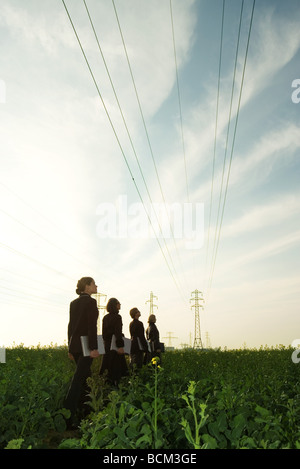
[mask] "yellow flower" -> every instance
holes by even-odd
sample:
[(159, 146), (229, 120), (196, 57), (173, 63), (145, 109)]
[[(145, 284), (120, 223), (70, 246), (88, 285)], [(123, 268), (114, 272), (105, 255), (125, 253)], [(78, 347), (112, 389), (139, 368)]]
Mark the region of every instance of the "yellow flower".
[(159, 367), (160, 359), (157, 355), (156, 357), (153, 357), (151, 361), (151, 364), (156, 366)]

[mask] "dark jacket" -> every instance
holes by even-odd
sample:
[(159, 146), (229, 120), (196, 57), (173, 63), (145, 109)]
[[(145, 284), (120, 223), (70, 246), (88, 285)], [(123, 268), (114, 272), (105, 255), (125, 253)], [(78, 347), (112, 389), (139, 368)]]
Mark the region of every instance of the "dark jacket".
[(134, 320), (130, 323), (129, 328), (131, 339), (131, 348), (130, 353), (133, 354), (137, 353), (141, 351), (142, 351), (139, 346), (138, 339), (139, 338), (140, 343), (146, 353), (147, 349), (147, 344), (144, 333), (144, 327), (142, 322), (137, 319), (132, 319)]
[(69, 353), (81, 353), (82, 351), (81, 341), (80, 336), (88, 336), (89, 350), (95, 350), (98, 348), (97, 339), (97, 321), (99, 313), (96, 300), (86, 293), (82, 293), (79, 297), (70, 303), (70, 315), (68, 327), (68, 335)]
[(120, 348), (124, 347), (124, 343), (122, 331), (122, 318), (118, 312), (110, 312), (104, 316), (102, 324), (102, 333), (104, 344), (106, 354), (110, 351), (111, 343), (112, 336), (115, 335), (116, 339), (116, 347)]
[(159, 332), (155, 324), (154, 323), (150, 323), (146, 331), (146, 334), (147, 340), (150, 340), (151, 350), (156, 351), (154, 350), (160, 349)]

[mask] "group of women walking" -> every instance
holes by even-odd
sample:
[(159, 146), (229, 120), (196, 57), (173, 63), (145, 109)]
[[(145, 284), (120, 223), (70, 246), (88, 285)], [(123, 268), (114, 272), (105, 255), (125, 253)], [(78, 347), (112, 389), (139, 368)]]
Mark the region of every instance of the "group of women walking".
[[(64, 406), (70, 410), (71, 416), (69, 422), (71, 426), (74, 422), (74, 417), (83, 395), (86, 393), (86, 381), (90, 374), (92, 360), (99, 356), (97, 338), (97, 322), (99, 314), (96, 301), (91, 295), (97, 293), (97, 285), (92, 277), (84, 277), (78, 281), (76, 292), (79, 296), (70, 303), (70, 315), (68, 327), (68, 343), (69, 357), (76, 362), (76, 370), (72, 379), (65, 401)], [(119, 313), (121, 306), (120, 302), (115, 298), (111, 298), (106, 305), (107, 312), (102, 321), (102, 334), (105, 350), (100, 371), (100, 375), (105, 375), (108, 382), (117, 386), (121, 378), (129, 374), (124, 348), (124, 339), (122, 318)], [(159, 332), (156, 326), (156, 318), (153, 314), (148, 317), (148, 326), (145, 332), (143, 323), (139, 319), (142, 313), (136, 308), (131, 308), (130, 313), (132, 320), (129, 327), (131, 340), (130, 357), (130, 367), (135, 370), (150, 362), (152, 357), (157, 356), (161, 359), (161, 352), (159, 338)], [(91, 356), (83, 356), (80, 336), (87, 336)], [(112, 339), (116, 342), (112, 348)]]

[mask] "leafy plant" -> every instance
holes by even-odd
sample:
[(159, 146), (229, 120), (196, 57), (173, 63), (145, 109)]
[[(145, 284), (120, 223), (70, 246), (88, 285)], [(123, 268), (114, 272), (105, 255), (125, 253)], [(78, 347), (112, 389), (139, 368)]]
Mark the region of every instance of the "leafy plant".
[(63, 401), (74, 370), (74, 364), (68, 360), (66, 347), (48, 347), (26, 348), (22, 345), (7, 350), (7, 364), (0, 364), (0, 448), (26, 449), (46, 448), (53, 433), (56, 437), (56, 447), (62, 448), (141, 449), (162, 449), (217, 448), (228, 449), (251, 448), (300, 448), (300, 365), (293, 363), (291, 359), (292, 349), (282, 347), (272, 348), (263, 347), (258, 350), (213, 350), (209, 351), (183, 350), (164, 353), (164, 368), (160, 367), (158, 360), (123, 379), (117, 389), (110, 388), (99, 374), (100, 359), (93, 360), (93, 374), (89, 381), (90, 390), (87, 399), (91, 412), (81, 423), (77, 433), (67, 432), (65, 422), (69, 414), (63, 407)]
[(200, 449), (200, 430), (205, 424), (208, 417), (205, 413), (207, 405), (202, 402), (196, 403), (195, 395), (196, 383), (195, 381), (190, 381), (188, 388), (187, 393), (182, 395), (182, 399), (186, 402), (188, 408), (192, 415), (194, 421), (193, 424), (194, 429), (192, 429), (188, 419), (182, 417), (181, 424), (184, 430), (187, 439), (194, 449)]

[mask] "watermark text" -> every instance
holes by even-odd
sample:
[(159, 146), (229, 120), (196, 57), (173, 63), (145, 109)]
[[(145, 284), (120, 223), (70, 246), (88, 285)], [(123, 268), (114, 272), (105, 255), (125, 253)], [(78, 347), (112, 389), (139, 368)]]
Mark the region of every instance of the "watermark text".
[(141, 203), (136, 203), (128, 204), (128, 200), (126, 195), (120, 195), (117, 199), (116, 203), (102, 203), (97, 206), (96, 213), (99, 217), (96, 228), (97, 235), (101, 238), (118, 238), (144, 239), (157, 237), (159, 239), (171, 239), (171, 238), (184, 240), (186, 249), (198, 249), (202, 247), (204, 242), (204, 203), (176, 203), (170, 204), (152, 203), (150, 207), (146, 207)]
[(0, 347), (0, 363), (6, 363), (6, 349), (4, 347)]
[(292, 92), (291, 98), (293, 103), (297, 104), (300, 103), (300, 79), (294, 79), (291, 86), (296, 89)]
[(292, 362), (296, 364), (300, 362), (300, 339), (296, 339), (291, 343), (292, 348), (296, 348), (297, 349), (293, 351), (292, 356)]

